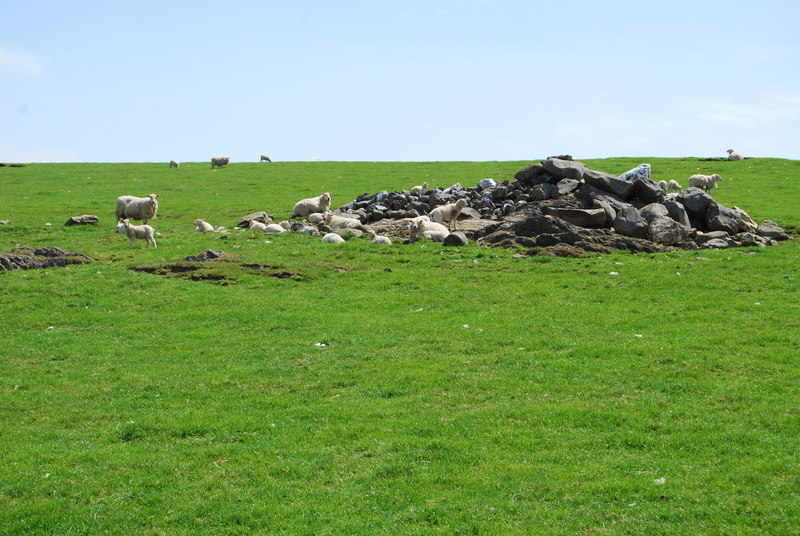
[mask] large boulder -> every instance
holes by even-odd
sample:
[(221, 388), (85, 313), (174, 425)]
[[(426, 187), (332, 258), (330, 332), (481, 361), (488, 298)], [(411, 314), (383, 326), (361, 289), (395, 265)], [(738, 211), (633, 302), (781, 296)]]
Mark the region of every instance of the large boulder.
[(638, 176), (632, 180), (634, 186), (632, 196), (646, 203), (661, 203), (664, 199), (664, 193), (658, 185), (649, 178)]
[(758, 226), (748, 213), (742, 209), (735, 206), (730, 208), (739, 216), (739, 226), (740, 232), (753, 233), (757, 233)]
[(565, 178), (580, 181), (587, 170), (586, 166), (580, 162), (572, 160), (565, 160), (551, 157), (544, 161), (542, 163), (543, 168), (552, 175), (559, 178)]
[(664, 205), (667, 209), (669, 217), (687, 227), (692, 227), (687, 213), (683, 205), (674, 199), (665, 199)]
[(556, 217), (578, 226), (583, 227), (601, 227), (605, 226), (607, 222), (606, 217), (606, 212), (601, 208), (591, 209), (563, 208), (545, 207), (545, 214)]
[(649, 223), (653, 221), (656, 217), (669, 217), (669, 212), (666, 206), (658, 203), (651, 203), (640, 209), (639, 210), (640, 215)]
[(626, 207), (617, 213), (617, 216), (614, 221), (614, 230), (619, 234), (632, 237), (643, 238), (647, 231), (648, 225), (646, 220), (641, 216), (636, 208), (632, 207)]
[(237, 223), (237, 227), (244, 228), (249, 228), (252, 221), (257, 221), (266, 224), (270, 224), (273, 220), (266, 212), (262, 211), (245, 216)]
[(553, 185), (547, 183), (543, 183), (535, 186), (531, 189), (531, 198), (535, 201), (539, 201), (546, 200), (551, 198), (554, 189)]
[(562, 196), (572, 192), (578, 188), (581, 184), (580, 180), (570, 179), (563, 179), (555, 185), (555, 191), (557, 196)]
[(469, 241), (465, 234), (459, 231), (451, 233), (444, 239), (443, 244), (445, 246), (453, 246), (458, 247), (468, 245)]
[(65, 222), (64, 226), (82, 225), (93, 224), (97, 224), (99, 220), (96, 215), (81, 215), (79, 216), (74, 216)]
[(690, 216), (704, 217), (709, 205), (713, 202), (713, 198), (701, 189), (695, 187), (691, 187), (678, 194), (677, 199), (684, 207)]
[(598, 208), (604, 210), (606, 217), (606, 222), (608, 225), (612, 225), (617, 213), (610, 203), (602, 199), (592, 199), (592, 208)]
[(774, 221), (769, 220), (765, 220), (758, 226), (757, 233), (758, 235), (764, 237), (771, 238), (775, 240), (787, 240), (789, 237), (783, 228), (777, 225)]
[(711, 203), (706, 213), (706, 222), (707, 226), (710, 231), (724, 231), (732, 235), (739, 232), (739, 216), (736, 212), (717, 203)]
[(661, 216), (656, 216), (650, 223), (647, 232), (647, 238), (654, 242), (667, 245), (676, 245), (687, 241), (689, 236), (690, 229), (666, 215)]
[[(588, 184), (585, 184), (574, 193), (576, 198), (594, 203), (596, 201), (601, 201), (609, 204), (615, 211), (619, 211), (623, 208), (630, 205), (617, 195)], [(592, 172), (591, 171), (587, 172), (587, 174)]]
[(586, 184), (593, 186), (618, 197), (622, 200), (626, 200), (630, 198), (633, 192), (634, 184), (629, 181), (622, 180), (612, 174), (593, 170), (588, 170), (583, 174), (583, 179)]
[(516, 180), (524, 184), (531, 185), (538, 184), (542, 182), (540, 178), (543, 171), (543, 167), (541, 163), (530, 165), (517, 172), (515, 175)]

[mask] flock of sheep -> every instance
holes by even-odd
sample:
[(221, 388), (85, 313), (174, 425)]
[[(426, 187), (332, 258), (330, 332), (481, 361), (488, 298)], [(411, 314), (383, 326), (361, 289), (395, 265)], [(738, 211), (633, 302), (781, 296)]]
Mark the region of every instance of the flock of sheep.
[[(293, 206), (292, 217), (305, 217), (310, 225), (286, 221), (268, 224), (254, 220), (250, 222), (250, 229), (270, 234), (294, 230), (307, 234), (319, 235), (319, 229), (313, 225), (322, 225), (331, 230), (357, 229), (368, 234), (374, 244), (391, 244), (392, 240), (364, 227), (360, 220), (330, 211), (331, 194), (326, 192), (317, 197), (302, 199)], [(157, 247), (154, 228), (146, 224), (149, 220), (155, 218), (158, 210), (158, 194), (150, 194), (145, 197), (123, 196), (117, 197), (116, 216), (118, 224), (115, 232), (126, 235), (130, 241), (130, 248), (134, 247), (136, 239), (145, 240), (147, 247)], [(443, 242), (448, 235), (457, 228), (457, 219), (468, 203), (464, 198), (453, 203), (437, 206), (427, 214), (408, 219), (409, 239), (413, 243), (418, 235), (435, 242)], [(717, 182), (723, 179), (718, 174), (708, 175), (696, 174), (688, 178), (689, 185), (706, 191), (717, 187)], [(683, 189), (676, 180), (662, 181), (656, 183), (665, 193), (678, 192)], [(213, 226), (201, 218), (194, 221), (196, 232), (208, 232), (214, 230)], [(337, 232), (326, 232), (321, 239), (328, 243), (340, 243), (345, 241)], [(211, 162), (212, 168), (226, 166), (230, 161), (230, 157), (212, 157)], [(428, 190), (428, 182), (412, 187), (411, 193), (421, 194)], [(733, 149), (728, 149), (728, 160), (742, 160), (742, 155)], [(180, 164), (173, 160), (168, 164), (176, 169)], [(141, 220), (143, 225), (133, 225), (130, 220)], [(261, 161), (272, 162), (268, 156), (261, 155)]]

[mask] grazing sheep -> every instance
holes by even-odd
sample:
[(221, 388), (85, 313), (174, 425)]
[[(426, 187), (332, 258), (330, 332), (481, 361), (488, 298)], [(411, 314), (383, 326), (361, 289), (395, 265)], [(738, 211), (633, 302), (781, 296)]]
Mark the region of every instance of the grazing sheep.
[(426, 180), (422, 185), (418, 185), (413, 187), (410, 191), (411, 194), (419, 195), (424, 194), (427, 190), (429, 184)]
[(343, 243), (346, 241), (341, 236), (335, 233), (328, 233), (323, 236), (322, 241), (328, 243)]
[(314, 213), (323, 213), (329, 210), (331, 201), (331, 197), (330, 193), (326, 192), (315, 198), (307, 198), (297, 202), (293, 209), (293, 217), (300, 216), (305, 216)]
[(414, 243), (417, 234), (432, 233), (444, 233), (449, 234), (449, 229), (442, 224), (415, 218), (411, 222), (409, 229), (409, 241)]
[(368, 233), (372, 243), (375, 244), (384, 244), (391, 245), (392, 243), (391, 239), (387, 236), (379, 235), (373, 230), (369, 230)]
[(266, 229), (267, 225), (263, 223), (256, 220), (252, 220), (249, 225), (249, 229), (254, 230), (256, 230), (266, 232)]
[(154, 248), (158, 248), (154, 236), (155, 232), (154, 228), (148, 225), (141, 225), (135, 226), (130, 224), (130, 219), (120, 219), (116, 229), (115, 233), (125, 234), (130, 240), (130, 247), (134, 248), (135, 239), (144, 239), (147, 243), (148, 249), (152, 243)]
[(261, 154), (260, 161), (263, 162), (272, 162), (269, 156)]
[(431, 221), (439, 223), (448, 222), (448, 232), (450, 229), (450, 223), (452, 222), (454, 231), (457, 227), (457, 219), (462, 210), (467, 206), (467, 201), (464, 199), (460, 199), (454, 203), (439, 206), (432, 210), (429, 214)]
[(669, 193), (676, 192), (680, 192), (682, 189), (681, 185), (676, 181), (674, 180), (669, 180), (667, 188), (668, 192)]
[(728, 156), (728, 160), (732, 161), (736, 161), (741, 160), (744, 158), (742, 154), (733, 149), (729, 149), (727, 150)]
[(325, 213), (325, 217), (323, 221), (324, 224), (332, 228), (345, 229), (357, 229), (367, 233), (368, 231), (358, 219), (335, 215), (329, 211)]
[(285, 232), (287, 230), (279, 224), (272, 223), (265, 226), (264, 231), (267, 234), (277, 234)]
[(197, 219), (194, 223), (196, 227), (195, 232), (208, 232), (213, 231), (213, 226), (207, 222), (202, 219)]
[(169, 167), (172, 168), (179, 168), (180, 164), (179, 162), (175, 160), (171, 160), (169, 163)]
[(709, 175), (696, 174), (689, 177), (688, 181), (690, 186), (700, 188), (706, 191), (717, 187), (716, 183), (721, 180), (723, 180), (720, 175), (717, 174)]
[(149, 219), (155, 218), (158, 210), (157, 194), (150, 194), (146, 197), (141, 198), (133, 196), (121, 196), (117, 198), (116, 213), (117, 221), (124, 218), (128, 218), (134, 220), (142, 220), (143, 224), (147, 223)]
[(227, 157), (212, 157), (211, 160), (211, 167), (213, 170), (215, 166), (218, 167), (223, 167), (229, 164), (231, 158)]
[(661, 180), (657, 182), (657, 186), (663, 191), (666, 193), (667, 193), (667, 189), (668, 185), (667, 186), (667, 181), (663, 180)]

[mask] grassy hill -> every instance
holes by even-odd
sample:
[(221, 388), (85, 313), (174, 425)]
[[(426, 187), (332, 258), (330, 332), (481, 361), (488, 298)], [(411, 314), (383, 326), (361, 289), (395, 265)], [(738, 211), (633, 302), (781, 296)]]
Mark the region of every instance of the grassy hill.
[[(797, 239), (773, 247), (642, 255), (623, 253), (577, 259), (513, 257), (515, 250), (469, 247), (451, 250), (432, 243), (378, 247), (358, 238), (335, 246), (307, 236), (232, 232), (228, 240), (193, 232), (195, 218), (232, 228), (241, 216), (260, 209), (285, 219), (298, 199), (330, 191), (337, 206), (363, 193), (407, 188), (426, 180), (434, 186), (473, 185), (482, 178), (509, 179), (529, 162), (436, 162), (430, 163), (280, 162), (239, 164), (212, 171), (209, 164), (42, 164), (0, 169), (0, 220), (0, 252), (16, 246), (56, 246), (97, 258), (92, 264), (23, 272), (0, 272), (0, 534), (791, 534), (800, 530), (799, 308)], [(771, 219), (788, 229), (800, 228), (800, 162), (775, 159), (720, 161), (615, 158), (583, 161), (591, 168), (618, 173), (647, 160), (656, 179), (686, 180), (693, 173), (719, 173), (725, 179), (712, 195), (724, 205), (741, 207), (757, 220)], [(158, 249), (129, 248), (126, 237), (113, 233), (115, 197), (159, 193)], [(224, 250), (234, 260), (214, 268), (215, 279), (197, 281), (130, 270), (135, 266), (164, 266), (209, 248)], [(63, 227), (70, 215), (98, 214), (98, 226)]]

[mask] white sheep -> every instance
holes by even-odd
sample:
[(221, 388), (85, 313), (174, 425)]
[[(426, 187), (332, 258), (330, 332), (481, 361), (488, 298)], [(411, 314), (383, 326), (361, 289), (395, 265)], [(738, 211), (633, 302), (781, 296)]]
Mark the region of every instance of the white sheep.
[(372, 243), (375, 244), (384, 244), (391, 245), (392, 243), (391, 239), (387, 236), (379, 235), (373, 230), (369, 230), (368, 233)]
[[(439, 223), (424, 220), (415, 218), (416, 219), (411, 220), (411, 224), (409, 228), (409, 241), (414, 242), (417, 234), (432, 233), (444, 233), (449, 234), (449, 229), (445, 226)], [(427, 236), (425, 237), (429, 238), (431, 237)]]
[(326, 192), (315, 198), (306, 198), (296, 203), (293, 209), (293, 217), (300, 216), (305, 216), (314, 213), (323, 213), (329, 210), (331, 201), (331, 193)]
[(667, 181), (663, 180), (661, 180), (656, 183), (659, 188), (666, 193), (667, 191), (668, 186)]
[(227, 157), (212, 157), (211, 160), (211, 167), (213, 170), (215, 166), (218, 167), (223, 167), (229, 164), (231, 158)]
[(265, 155), (262, 154), (260, 157), (260, 161), (263, 162), (272, 162), (269, 156)]
[(323, 236), (322, 241), (328, 243), (343, 243), (346, 241), (341, 236), (335, 233), (328, 233)]
[(287, 230), (279, 224), (272, 223), (265, 226), (264, 231), (267, 234), (277, 234), (285, 232)]
[(323, 222), (325, 218), (325, 214), (323, 213), (313, 213), (308, 215), (307, 219), (308, 219), (309, 223), (316, 224), (324, 223)]
[(454, 231), (457, 227), (457, 219), (462, 210), (467, 206), (467, 201), (464, 199), (460, 199), (455, 203), (447, 204), (434, 208), (429, 214), (431, 221), (439, 223), (448, 222), (447, 230), (450, 231), (450, 223), (452, 222)]
[(332, 228), (345, 229), (357, 229), (367, 233), (367, 229), (361, 224), (360, 220), (353, 218), (336, 215), (329, 211), (325, 213), (325, 217), (323, 221), (324, 224)]
[(130, 219), (120, 219), (116, 229), (115, 233), (125, 234), (130, 240), (130, 247), (134, 248), (135, 239), (144, 239), (147, 243), (148, 249), (152, 243), (154, 248), (158, 248), (154, 238), (155, 232), (154, 228), (148, 225), (131, 225)]
[(147, 197), (121, 196), (117, 198), (116, 213), (117, 221), (126, 218), (134, 220), (142, 220), (143, 224), (147, 223), (149, 219), (155, 218), (158, 210), (157, 194), (149, 194)]
[(706, 191), (717, 187), (716, 183), (721, 180), (723, 180), (720, 175), (716, 174), (708, 175), (696, 174), (689, 177), (688, 181), (691, 187), (701, 188)]
[(424, 194), (427, 190), (429, 184), (426, 180), (422, 185), (418, 185), (413, 187), (410, 191), (411, 194), (419, 195)]
[(260, 222), (256, 220), (251, 220), (249, 225), (249, 229), (254, 230), (265, 232), (266, 232), (266, 227), (268, 226), (264, 223)]
[(676, 192), (680, 192), (682, 189), (682, 187), (677, 181), (673, 180), (669, 180), (668, 182), (667, 189), (668, 193)]
[(194, 223), (196, 227), (195, 230), (197, 232), (208, 232), (213, 231), (213, 226), (207, 222), (202, 219), (197, 219)]
[(744, 158), (742, 154), (737, 151), (733, 149), (729, 149), (727, 150), (728, 156), (728, 160), (733, 161), (738, 161), (743, 159)]
[(179, 162), (175, 160), (171, 160), (169, 163), (169, 167), (172, 168), (179, 168), (180, 164)]
[(434, 242), (442, 242), (450, 235), (450, 231), (440, 232), (428, 231), (422, 233), (422, 236)]

